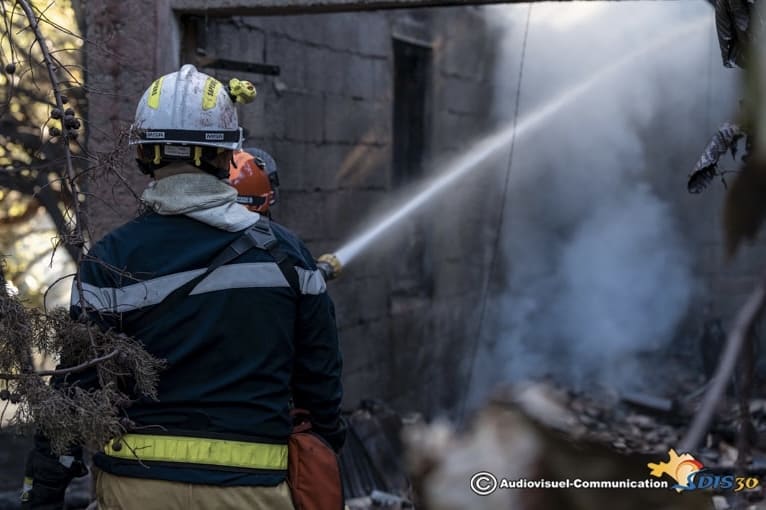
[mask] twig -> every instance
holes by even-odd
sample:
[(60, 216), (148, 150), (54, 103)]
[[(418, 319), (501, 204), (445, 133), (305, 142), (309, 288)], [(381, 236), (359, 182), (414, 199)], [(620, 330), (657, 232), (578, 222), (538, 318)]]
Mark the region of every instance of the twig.
[(91, 359), (78, 365), (62, 369), (50, 370), (35, 371), (31, 373), (17, 374), (6, 374), (0, 373), (0, 379), (11, 380), (24, 378), (31, 375), (40, 376), (56, 376), (79, 372), (115, 357), (121, 351), (115, 350), (103, 356)]
[(729, 382), (745, 341), (748, 337), (754, 323), (761, 313), (766, 303), (766, 277), (762, 277), (760, 283), (751, 293), (745, 303), (738, 312), (734, 325), (727, 338), (722, 358), (701, 405), (694, 418), (689, 430), (679, 446), (681, 452), (687, 452), (693, 450), (702, 440), (708, 429), (717, 405)]
[(69, 273), (62, 276), (53, 281), (46, 289), (43, 294), (43, 308), (45, 313), (48, 313), (47, 304), (47, 300), (49, 292), (59, 283), (67, 278), (72, 277), (76, 275), (76, 273)]

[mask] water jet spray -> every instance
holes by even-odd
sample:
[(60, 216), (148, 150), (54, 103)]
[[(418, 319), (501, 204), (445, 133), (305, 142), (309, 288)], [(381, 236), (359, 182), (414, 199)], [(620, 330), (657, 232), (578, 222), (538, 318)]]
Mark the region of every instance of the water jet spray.
[(671, 33), (657, 38), (650, 44), (624, 55), (617, 61), (604, 67), (587, 79), (560, 94), (531, 113), (520, 119), (516, 125), (508, 125), (471, 146), (451, 163), (446, 171), (430, 182), (426, 183), (400, 207), (391, 207), (394, 212), (348, 242), (334, 253), (334, 258), (340, 266), (346, 265), (357, 255), (369, 246), (371, 242), (408, 215), (414, 212), (462, 176), (484, 163), (501, 149), (506, 148), (514, 135), (518, 137), (525, 135), (537, 128), (566, 106), (574, 102), (600, 82), (640, 57), (699, 30), (707, 29), (709, 25), (709, 18), (703, 17), (684, 24)]

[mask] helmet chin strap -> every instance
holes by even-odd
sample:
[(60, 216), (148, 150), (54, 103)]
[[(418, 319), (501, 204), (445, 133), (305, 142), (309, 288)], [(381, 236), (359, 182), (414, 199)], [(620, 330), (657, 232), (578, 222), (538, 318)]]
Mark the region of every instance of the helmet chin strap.
[[(212, 175), (219, 179), (227, 179), (229, 175), (229, 168), (220, 168), (206, 160), (201, 160), (199, 166), (193, 161), (189, 160), (185, 162), (196, 168), (198, 168), (204, 172)], [(149, 162), (136, 158), (136, 162), (140, 171), (144, 174), (156, 180), (155, 171), (156, 171), (170, 164), (183, 161), (184, 160), (178, 160), (170, 161), (164, 160), (158, 165), (153, 162), (154, 161)]]
[[(211, 162), (209, 158), (210, 154), (207, 154), (208, 157), (203, 159), (204, 153), (203, 148), (196, 145), (190, 158), (185, 158), (181, 157), (175, 158), (162, 157), (161, 152), (160, 144), (153, 145), (153, 159), (142, 157), (136, 158), (136, 162), (140, 171), (144, 174), (156, 179), (155, 171), (170, 164), (178, 162), (184, 162), (197, 168), (220, 179), (226, 179), (229, 175), (229, 169), (228, 165), (222, 168)], [(143, 156), (143, 149), (139, 154)]]

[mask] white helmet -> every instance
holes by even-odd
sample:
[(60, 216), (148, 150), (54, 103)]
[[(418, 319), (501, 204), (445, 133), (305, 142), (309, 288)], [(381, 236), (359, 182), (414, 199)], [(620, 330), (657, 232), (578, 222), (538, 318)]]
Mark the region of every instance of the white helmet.
[[(242, 138), (242, 129), (238, 123), (238, 117), (234, 102), (225, 86), (218, 80), (197, 70), (193, 65), (187, 64), (178, 71), (159, 78), (145, 91), (138, 105), (129, 140), (129, 144), (178, 144), (215, 147), (234, 150), (241, 148)], [(253, 87), (252, 96), (255, 92)]]

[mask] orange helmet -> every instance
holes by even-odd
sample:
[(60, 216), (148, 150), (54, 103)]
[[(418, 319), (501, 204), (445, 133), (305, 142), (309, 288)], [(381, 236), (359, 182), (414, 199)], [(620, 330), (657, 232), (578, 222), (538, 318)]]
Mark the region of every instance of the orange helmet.
[[(276, 204), (276, 169), (274, 169), (274, 179), (267, 172), (267, 164), (259, 154), (252, 154), (246, 151), (235, 151), (232, 165), (230, 166), (229, 179), (230, 184), (237, 190), (238, 194), (237, 202), (242, 204), (252, 211), (260, 213), (267, 213), (270, 206)], [(263, 152), (273, 162), (270, 156), (263, 151), (257, 150)]]

